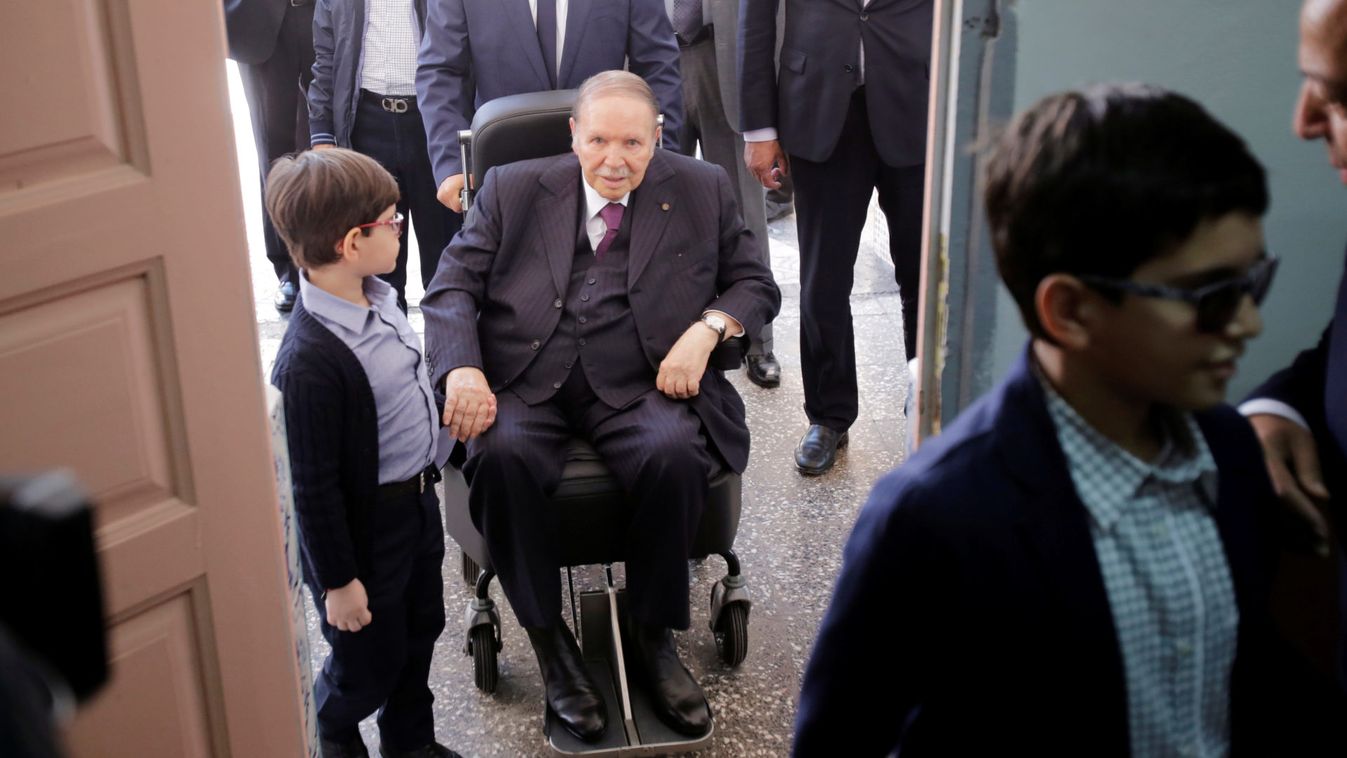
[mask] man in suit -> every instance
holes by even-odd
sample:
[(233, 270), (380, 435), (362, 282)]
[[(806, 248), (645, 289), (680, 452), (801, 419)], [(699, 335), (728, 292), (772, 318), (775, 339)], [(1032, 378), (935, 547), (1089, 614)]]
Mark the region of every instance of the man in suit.
[(903, 302), (904, 344), (908, 359), (915, 357), (920, 278), (920, 252), (933, 0), (786, 0), (779, 72), (776, 64), (778, 0), (744, 0), (741, 10), (740, 45), (740, 121), (746, 143), (745, 164), (765, 187), (776, 190), (781, 175), (793, 175), (800, 256), (802, 376), (809, 427), (794, 454), (798, 470), (812, 476), (829, 470), (858, 413), (855, 349), (849, 301), (860, 238), (874, 189), (888, 222), (890, 252)]
[[(686, 115), (679, 143), (684, 155), (695, 155), (699, 145), (703, 158), (724, 168), (739, 192), (740, 207), (749, 228), (761, 242), (766, 264), (770, 265), (766, 211), (763, 188), (743, 164), (744, 142), (739, 132), (737, 62), (738, 0), (664, 0), (678, 41), (683, 85), (682, 92)], [(773, 351), (772, 325), (767, 323), (760, 334), (751, 335), (744, 366), (748, 378), (757, 385), (767, 388), (779, 386), (781, 370)]]
[(675, 150), (683, 115), (677, 44), (660, 0), (430, 0), (426, 33), (420, 50), (417, 84), (441, 203), (462, 213), (460, 194), (464, 184), (457, 133), (469, 127), (476, 109), (489, 100), (514, 94), (557, 89), (572, 89), (597, 72), (626, 68), (645, 79), (656, 94), (664, 120), (664, 145)]
[(780, 294), (737, 208), (737, 193), (722, 168), (658, 149), (657, 104), (649, 86), (635, 74), (609, 70), (581, 85), (571, 121), (575, 153), (513, 164), (488, 170), (466, 226), (451, 244), (422, 304), (432, 385), (444, 391), (444, 422), (454, 436), (467, 442), (472, 518), (483, 534), (502, 585), (540, 660), (548, 706), (580, 739), (595, 740), (605, 729), (604, 705), (560, 616), (556, 528), (548, 497), (559, 484), (567, 441), (576, 434), (590, 441), (631, 498), (632, 512), (626, 552), (633, 672), (649, 683), (658, 714), (674, 729), (693, 736), (706, 732), (711, 717), (705, 698), (674, 652), (671, 630), (689, 627), (687, 553), (701, 515), (711, 472), (724, 466), (742, 472), (748, 459), (748, 436), (741, 399), (718, 371), (706, 371), (708, 356), (721, 339), (758, 330), (778, 311)]
[(1326, 686), (1285, 686), (1296, 668), (1279, 653), (1268, 611), (1266, 545), (1274, 497), (1252, 429), (1222, 400), (1244, 343), (1262, 330), (1258, 308), (1277, 266), (1265, 253), (1260, 219), (1268, 204), (1264, 171), (1240, 139), (1189, 99), (1144, 85), (1104, 85), (1047, 97), (1011, 122), (989, 159), (985, 197), (998, 269), (1033, 337), (1007, 378), (876, 486), (848, 541), (840, 577), (804, 677), (796, 730), (796, 756), (833, 754), (840, 739), (849, 755), (1341, 755), (1340, 702)]
[[(1347, 274), (1338, 290), (1335, 313), (1316, 346), (1299, 354), (1292, 364), (1265, 381), (1240, 408), (1253, 425), (1265, 450), (1269, 474), (1281, 500), (1312, 528), (1321, 553), (1329, 553), (1330, 521), (1335, 524), (1340, 539), (1347, 535), (1347, 390)], [(1293, 129), (1303, 140), (1324, 140), (1330, 163), (1347, 184), (1347, 0), (1307, 0), (1301, 9), (1299, 59), (1304, 78), (1293, 116)], [(1342, 594), (1340, 616), (1347, 616), (1347, 564), (1339, 559), (1338, 580)], [(1343, 682), (1347, 684), (1347, 654), (1340, 652)]]
[[(273, 162), (283, 156), (306, 148), (309, 144), (309, 128), (305, 93), (312, 78), (313, 54), (313, 0), (224, 0), (229, 56), (238, 63), (246, 99), (248, 103), (261, 180), (261, 195), (265, 198), (265, 179)], [(263, 214), (263, 232), (266, 254), (279, 280), (274, 306), (283, 314), (292, 310), (298, 291), (297, 273), (285, 246), (264, 209)]]

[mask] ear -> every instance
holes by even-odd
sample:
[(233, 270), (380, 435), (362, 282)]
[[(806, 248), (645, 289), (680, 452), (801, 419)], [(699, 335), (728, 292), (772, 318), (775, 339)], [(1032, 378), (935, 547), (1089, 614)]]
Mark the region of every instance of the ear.
[(1111, 307), (1101, 296), (1075, 277), (1067, 274), (1055, 273), (1041, 280), (1036, 290), (1034, 301), (1036, 315), (1044, 331), (1053, 341), (1064, 349), (1074, 351), (1084, 350), (1090, 345), (1093, 333), (1102, 318), (1106, 316), (1101, 309)]
[(356, 246), (356, 242), (362, 235), (359, 229), (353, 227), (340, 239), (335, 243), (335, 248), (340, 260), (345, 260), (350, 258), (357, 254)]
[(571, 136), (572, 147), (574, 150), (575, 144), (575, 140), (576, 122), (573, 116), (568, 119)]

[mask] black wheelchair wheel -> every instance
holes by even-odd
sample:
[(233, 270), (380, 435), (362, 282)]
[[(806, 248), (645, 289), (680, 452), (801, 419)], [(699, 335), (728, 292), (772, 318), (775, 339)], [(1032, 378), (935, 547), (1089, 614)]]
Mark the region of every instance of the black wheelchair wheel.
[(493, 627), (488, 625), (474, 627), (471, 631), (471, 645), (473, 658), (475, 682), (477, 688), (483, 692), (490, 694), (495, 691), (498, 680), (498, 671), (497, 648)]
[(461, 570), (463, 580), (467, 586), (471, 588), (475, 587), (480, 571), (479, 565), (466, 552), (461, 550)]
[(733, 603), (723, 609), (715, 629), (714, 635), (721, 660), (729, 667), (735, 667), (742, 663), (747, 654), (748, 644), (748, 608), (742, 603)]

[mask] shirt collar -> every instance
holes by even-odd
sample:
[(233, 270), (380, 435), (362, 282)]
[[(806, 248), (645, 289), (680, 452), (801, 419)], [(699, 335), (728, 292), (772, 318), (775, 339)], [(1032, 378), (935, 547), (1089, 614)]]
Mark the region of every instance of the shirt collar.
[(1175, 412), (1165, 427), (1166, 435), (1161, 452), (1153, 462), (1143, 461), (1112, 441), (1092, 426), (1060, 395), (1046, 378), (1039, 374), (1038, 378), (1044, 390), (1048, 407), (1077, 492), (1091, 517), (1102, 531), (1109, 531), (1117, 523), (1130, 502), (1140, 496), (1142, 487), (1152, 481), (1171, 486), (1191, 485), (1197, 489), (1204, 505), (1212, 510), (1216, 505), (1217, 469), (1209, 448), (1192, 414)]
[(631, 193), (627, 193), (617, 200), (611, 201), (601, 195), (586, 181), (582, 171), (581, 180), (586, 200), (587, 213), (585, 217), (586, 222), (594, 218), (609, 202), (615, 202), (625, 207), (629, 201)]
[(306, 272), (300, 271), (300, 297), (306, 310), (353, 333), (359, 334), (364, 328), (373, 310), (385, 310), (391, 302), (395, 308), (396, 296), (392, 287), (376, 277), (365, 277), (362, 283), (364, 294), (371, 304), (371, 308), (365, 308), (330, 293), (311, 283)]

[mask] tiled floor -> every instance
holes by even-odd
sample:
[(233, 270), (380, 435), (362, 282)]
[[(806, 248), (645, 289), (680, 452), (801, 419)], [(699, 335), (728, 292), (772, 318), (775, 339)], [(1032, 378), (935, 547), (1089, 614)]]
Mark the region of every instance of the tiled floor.
[[(906, 426), (902, 412), (905, 391), (900, 306), (886, 252), (872, 249), (886, 242), (882, 230), (868, 231), (858, 265), (852, 301), (860, 372), (861, 418), (850, 431), (850, 446), (841, 452), (836, 468), (822, 478), (804, 478), (793, 469), (792, 450), (804, 429), (798, 343), (799, 297), (794, 217), (788, 217), (770, 227), (773, 268), (785, 299), (776, 324), (776, 353), (785, 371), (781, 386), (770, 391), (754, 386), (739, 372), (730, 378), (745, 399), (753, 441), (752, 459), (744, 476), (743, 517), (736, 544), (753, 598), (749, 656), (739, 668), (729, 671), (719, 661), (706, 623), (710, 586), (725, 573), (718, 557), (692, 566), (693, 629), (677, 638), (685, 663), (706, 689), (716, 720), (716, 734), (706, 756), (772, 756), (788, 754), (800, 679), (819, 620), (828, 603), (844, 540), (873, 481), (900, 461)], [(451, 544), (444, 568), (448, 625), (437, 647), (431, 678), (439, 739), (467, 756), (526, 756), (547, 754), (542, 733), (542, 684), (532, 651), (496, 585), (492, 595), (502, 607), (504, 634), (499, 690), (491, 697), (474, 689), (471, 660), (463, 654), (463, 611), (471, 594), (459, 579), (459, 553)], [(264, 372), (268, 372), (286, 325), (271, 306), (275, 278), (261, 251), (254, 175), (249, 176), (251, 144), (240, 147), (250, 234), (259, 332)], [(310, 632), (317, 666), (326, 651), (311, 611)], [(577, 574), (578, 589), (598, 586), (598, 571), (590, 569)], [(420, 332), (419, 291), (408, 291), (413, 324)], [(369, 746), (378, 745), (372, 719), (363, 725)], [(245, 114), (239, 133), (247, 135)]]

